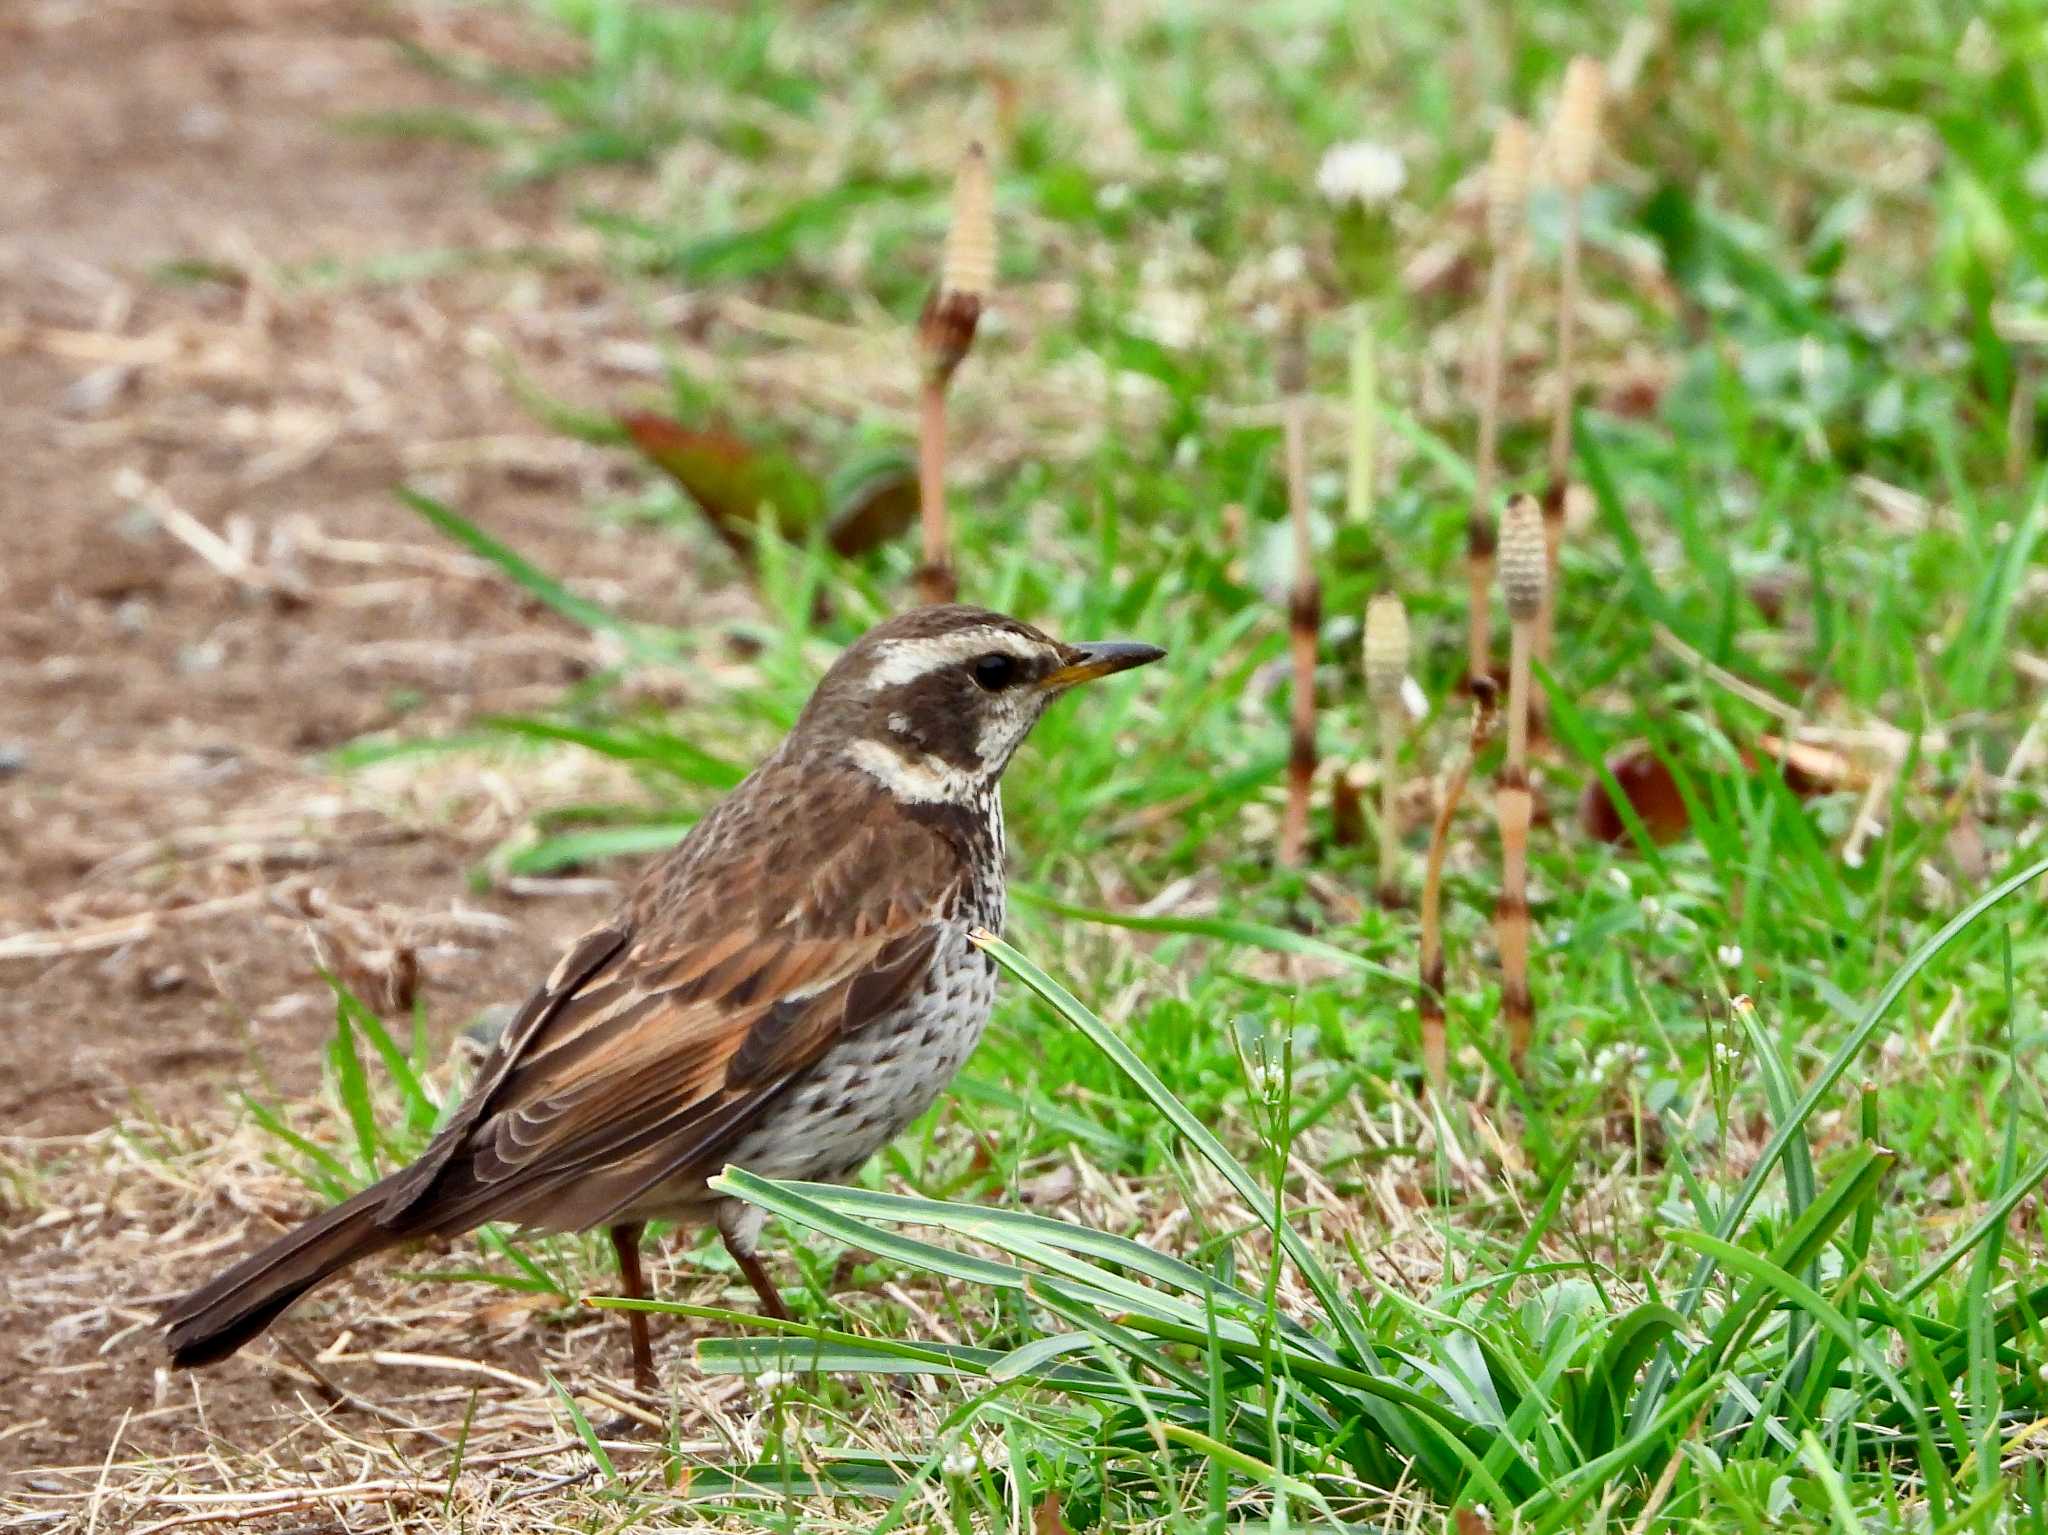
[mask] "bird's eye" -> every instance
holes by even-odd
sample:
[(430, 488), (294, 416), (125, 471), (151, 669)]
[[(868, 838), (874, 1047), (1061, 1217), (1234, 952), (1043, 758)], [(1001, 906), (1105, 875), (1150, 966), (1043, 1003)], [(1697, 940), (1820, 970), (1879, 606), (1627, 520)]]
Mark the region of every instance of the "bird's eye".
[(999, 691), (1016, 682), (1020, 668), (1016, 657), (998, 652), (985, 654), (968, 663), (969, 672), (975, 684), (988, 693)]

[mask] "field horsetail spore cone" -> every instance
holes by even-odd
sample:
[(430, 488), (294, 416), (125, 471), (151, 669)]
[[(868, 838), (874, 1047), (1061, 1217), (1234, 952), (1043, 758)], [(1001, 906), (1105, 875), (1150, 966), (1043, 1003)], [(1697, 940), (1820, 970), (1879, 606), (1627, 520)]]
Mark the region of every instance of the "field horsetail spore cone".
[(1511, 646), (1507, 711), (1507, 748), (1497, 787), (1496, 804), (1502, 847), (1502, 883), (1496, 913), (1496, 934), (1502, 969), (1502, 1007), (1508, 1029), (1510, 1058), (1518, 1073), (1523, 1070), (1533, 1030), (1534, 1009), (1529, 980), (1530, 917), (1527, 899), (1527, 850), (1533, 805), (1527, 770), (1532, 652), (1546, 585), (1544, 533), (1540, 507), (1532, 496), (1516, 496), (1502, 519), (1499, 555), (1501, 582), (1511, 625)]
[(1362, 649), (1368, 694), (1375, 713), (1380, 759), (1380, 809), (1378, 899), (1384, 907), (1399, 906), (1401, 897), (1397, 866), (1399, 846), (1396, 806), (1398, 785), (1397, 760), (1405, 714), (1402, 694), (1409, 661), (1409, 635), (1405, 608), (1397, 595), (1381, 594), (1369, 603)]
[(1548, 662), (1555, 642), (1555, 605), (1559, 597), (1561, 547), (1565, 530), (1571, 460), (1584, 199), (1599, 146), (1604, 77), (1599, 61), (1581, 55), (1573, 59), (1566, 72), (1552, 131), (1552, 152), (1564, 203), (1553, 407), (1548, 461), (1549, 479), (1543, 504), (1547, 578), (1537, 637), (1537, 654)]
[(945, 498), (946, 432), (946, 396), (952, 375), (969, 350), (995, 277), (995, 240), (991, 172), (981, 145), (971, 145), (956, 174), (952, 215), (939, 282), (924, 307), (918, 329), (922, 369), (919, 432), (919, 499), (922, 534), (922, 562), (916, 577), (920, 601), (929, 604), (951, 602), (957, 591), (957, 575), (952, 562)]
[(1470, 611), (1468, 634), (1468, 684), (1491, 675), (1491, 593), (1496, 539), (1493, 504), (1498, 477), (1498, 436), (1508, 313), (1521, 256), (1532, 151), (1530, 131), (1521, 118), (1509, 117), (1500, 127), (1494, 139), (1486, 183), (1486, 223), (1491, 265), (1481, 337), (1476, 488), (1468, 522), (1467, 552)]

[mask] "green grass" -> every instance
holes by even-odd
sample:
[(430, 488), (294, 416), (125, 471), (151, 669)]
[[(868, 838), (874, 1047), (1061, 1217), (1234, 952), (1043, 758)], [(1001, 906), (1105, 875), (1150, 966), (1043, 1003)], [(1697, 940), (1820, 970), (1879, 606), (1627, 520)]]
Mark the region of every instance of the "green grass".
[[(987, 335), (957, 386), (956, 535), (966, 594), (1074, 637), (1134, 636), (1170, 646), (1168, 663), (1055, 710), (1007, 781), (1017, 890), (998, 1022), (952, 1098), (849, 1191), (729, 1183), (829, 1247), (797, 1244), (805, 1321), (792, 1338), (706, 1343), (706, 1369), (821, 1368), (784, 1391), (769, 1454), (716, 1484), (762, 1522), (801, 1523), (808, 1496), (892, 1500), (889, 1524), (938, 1487), (962, 1529), (1059, 1493), (1074, 1528), (1302, 1526), (1484, 1506), (1501, 1528), (2002, 1529), (2048, 1528), (2040, 1455), (2043, 1064), (2040, 779), (1997, 776), (2042, 704), (2012, 653), (2048, 650), (2037, 572), (2048, 494), (2036, 421), (2008, 442), (2013, 389), (2033, 361), (2006, 331), (2048, 305), (2048, 22), (2033, 8), (1880, 4), (1800, 12), (1678, 4), (1657, 24), (1595, 9), (1250, 7), (1101, 28), (1069, 14), (982, 22), (929, 69), (936, 24), (875, 7), (718, 12), (593, 0), (535, 6), (588, 45), (585, 69), (519, 78), (439, 60), (480, 87), (476, 120), (395, 125), (479, 142), (517, 178), (624, 166), (585, 207), (625, 282), (732, 297), (905, 337), (934, 265), (948, 164), (979, 56), (1015, 68), (1022, 106), (998, 160), (1004, 296), (1033, 321)], [(1421, 1099), (1412, 915), (1331, 901), (1372, 887), (1372, 848), (1318, 847), (1312, 880), (1271, 864), (1284, 747), (1282, 494), (1270, 421), (1274, 248), (1329, 246), (1312, 171), (1328, 144), (1371, 135), (1409, 152), (1403, 254), (1470, 240), (1449, 199), (1484, 150), (1488, 102), (1539, 112), (1572, 50), (1632, 49), (1653, 29), (1589, 212), (1593, 379), (1578, 438), (1596, 522), (1570, 542), (1533, 877), (1540, 1037), (1526, 1084), (1501, 1077), (1490, 944), (1493, 846), (1482, 778), (1460, 828), (1448, 891), (1453, 1108), (1437, 1119)], [(1432, 719), (1406, 747), (1419, 774), (1456, 745), (1470, 423), (1451, 367), (1477, 305), (1456, 285), (1380, 295), (1388, 473), (1369, 527), (1342, 523), (1341, 430), (1320, 433), (1325, 754), (1348, 761), (1371, 751), (1357, 652), (1365, 601), (1389, 585), (1407, 598)], [(832, 651), (903, 600), (915, 551), (905, 543), (851, 563), (761, 534), (754, 676), (658, 720), (619, 705), (603, 677), (546, 717), (476, 722), (488, 750), (585, 749), (634, 766), (645, 798), (557, 819), (508, 854), (527, 873), (645, 853), (676, 836), (786, 726)], [(1779, 721), (1658, 640), (1658, 632), (1816, 722), (1896, 727), (1912, 745), (1858, 865), (1841, 857), (1859, 792), (1800, 797), (1744, 757)], [(423, 1057), (345, 1006), (333, 1067), (347, 1128), (336, 1148), (273, 1116), (336, 1190), (418, 1143), (434, 1112)], [(714, 367), (678, 361), (665, 409), (760, 422), (825, 462), (903, 431), (881, 374), (857, 416), (747, 381), (773, 343), (732, 333)], [(1663, 848), (1589, 842), (1571, 808), (1611, 751), (1641, 739), (1671, 764), (1691, 807), (1691, 834)], [(423, 515), (573, 621), (611, 632), (636, 666), (681, 666), (718, 639), (598, 610), (449, 508), (414, 498)], [(959, 1290), (943, 1345), (896, 1307), (845, 1318), (823, 1298), (832, 1242)], [(1023, 1210), (1017, 1190), (1076, 1159), (1131, 1195), (1128, 1229), (1098, 1232)], [(889, 1418), (873, 1380), (913, 1376), (947, 1406), (939, 1442), (887, 1453), (855, 1425)], [(1521, 347), (1546, 358), (1555, 215), (1539, 197)], [(1317, 288), (1313, 380), (1335, 403), (1351, 338), (1340, 292)], [(747, 576), (653, 472), (640, 506), (734, 581)], [(603, 1285), (589, 1247), (525, 1267), (495, 1242), (508, 1284)], [(1511, 486), (1540, 462), (1543, 420), (1531, 411), (1504, 435)], [(1880, 486), (1907, 493), (1919, 515), (1880, 515)]]

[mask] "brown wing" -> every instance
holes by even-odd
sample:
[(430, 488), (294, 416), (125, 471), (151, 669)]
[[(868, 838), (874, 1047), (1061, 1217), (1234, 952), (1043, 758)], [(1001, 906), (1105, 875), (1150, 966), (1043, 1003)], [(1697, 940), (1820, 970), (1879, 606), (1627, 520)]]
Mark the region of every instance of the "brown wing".
[(514, 1021), (459, 1114), (386, 1201), (380, 1219), (407, 1230), (452, 1232), (495, 1218), (573, 1230), (602, 1222), (653, 1186), (685, 1170), (714, 1170), (759, 1105), (846, 1035), (892, 1007), (922, 976), (957, 904), (964, 869), (947, 840), (872, 794), (820, 806), (813, 787), (770, 780), (736, 790), (643, 885), (620, 918), (582, 938)]

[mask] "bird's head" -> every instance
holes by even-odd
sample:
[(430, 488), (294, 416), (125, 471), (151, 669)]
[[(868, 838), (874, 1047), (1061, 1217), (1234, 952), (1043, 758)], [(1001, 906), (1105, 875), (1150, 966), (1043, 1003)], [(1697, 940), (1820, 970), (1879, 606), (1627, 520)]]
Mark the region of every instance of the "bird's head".
[(792, 731), (791, 746), (806, 754), (837, 754), (904, 800), (964, 803), (988, 792), (1052, 699), (1080, 683), (1150, 663), (1166, 653), (1154, 645), (1119, 642), (1061, 643), (1028, 624), (988, 610), (962, 605), (920, 607), (874, 627), (843, 655), (821, 681)]

